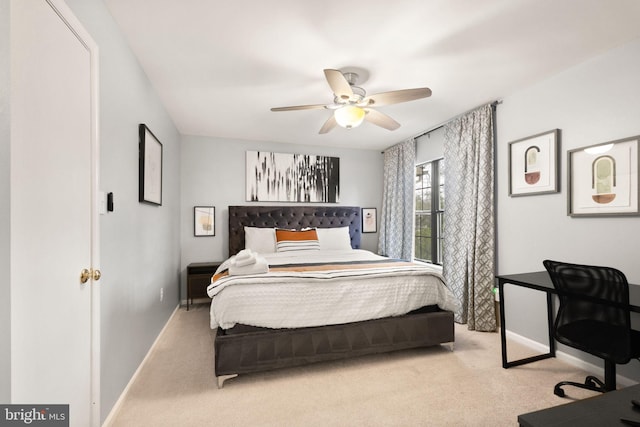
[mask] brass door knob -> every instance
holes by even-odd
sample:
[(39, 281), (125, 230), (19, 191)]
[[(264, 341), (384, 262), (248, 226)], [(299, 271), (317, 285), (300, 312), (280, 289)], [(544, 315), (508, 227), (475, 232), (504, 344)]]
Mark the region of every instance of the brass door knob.
[(86, 269), (82, 269), (80, 275), (80, 282), (83, 284), (87, 282), (91, 276), (91, 274), (90, 270), (85, 268)]
[(80, 282), (83, 284), (87, 282), (90, 278), (94, 280), (94, 281), (98, 281), (101, 277), (101, 273), (100, 270), (96, 269), (97, 270), (89, 269), (82, 269), (80, 275)]

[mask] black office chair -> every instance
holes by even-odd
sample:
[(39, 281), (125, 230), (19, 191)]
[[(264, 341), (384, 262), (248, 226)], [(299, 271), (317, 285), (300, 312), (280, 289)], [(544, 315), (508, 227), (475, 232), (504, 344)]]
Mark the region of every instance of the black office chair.
[(554, 326), (555, 337), (558, 342), (604, 359), (605, 369), (604, 382), (593, 376), (587, 376), (584, 383), (562, 381), (555, 386), (554, 394), (561, 397), (566, 396), (562, 386), (569, 385), (599, 392), (616, 390), (616, 364), (626, 364), (633, 358), (640, 358), (640, 332), (630, 329), (629, 285), (625, 276), (621, 271), (613, 268), (574, 264), (545, 260), (543, 263), (549, 274), (559, 297), (560, 304)]

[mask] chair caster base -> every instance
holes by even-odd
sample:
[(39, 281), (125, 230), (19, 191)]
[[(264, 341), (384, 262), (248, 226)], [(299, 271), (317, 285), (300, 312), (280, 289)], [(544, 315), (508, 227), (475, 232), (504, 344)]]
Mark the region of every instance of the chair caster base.
[[(584, 383), (580, 383), (569, 381), (563, 381), (555, 385), (554, 390), (554, 395), (561, 397), (565, 397), (565, 391), (560, 387), (567, 386), (572, 386), (587, 390), (596, 392), (605, 393), (609, 390), (601, 380), (593, 376), (586, 376)], [(611, 389), (615, 391), (615, 386)]]

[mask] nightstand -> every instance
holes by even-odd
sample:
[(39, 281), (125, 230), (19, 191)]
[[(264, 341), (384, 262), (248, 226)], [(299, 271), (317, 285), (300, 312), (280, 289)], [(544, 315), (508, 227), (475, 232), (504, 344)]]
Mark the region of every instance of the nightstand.
[(221, 264), (223, 262), (200, 262), (198, 263), (192, 263), (187, 266), (187, 312), (189, 309), (190, 303), (193, 304), (193, 298), (208, 298), (207, 291), (207, 286), (211, 283), (211, 279), (216, 270)]

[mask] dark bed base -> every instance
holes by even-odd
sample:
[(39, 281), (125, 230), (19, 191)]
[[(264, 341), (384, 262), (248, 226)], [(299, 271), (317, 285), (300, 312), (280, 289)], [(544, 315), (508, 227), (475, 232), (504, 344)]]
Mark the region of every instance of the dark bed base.
[[(319, 362), (420, 347), (425, 347), (454, 342), (454, 326), (453, 313), (441, 310), (436, 306), (428, 306), (402, 316), (336, 325), (291, 329), (278, 329), (258, 328), (240, 325), (225, 331), (218, 327), (215, 338), (215, 371), (218, 387), (222, 387), (225, 380), (240, 374), (270, 370)], [(361, 232), (360, 208), (339, 206), (229, 206), (229, 257), (244, 248), (244, 226), (301, 228), (306, 227), (338, 227), (349, 226), (352, 246), (359, 249)]]
[(294, 329), (281, 329), (275, 330), (237, 326), (228, 331), (218, 328), (215, 339), (215, 372), (220, 389), (225, 380), (240, 374), (304, 365), (318, 362), (341, 359), (413, 348), (425, 347), (454, 342), (454, 332), (453, 313), (430, 306), (399, 317), (385, 318), (353, 323)]

